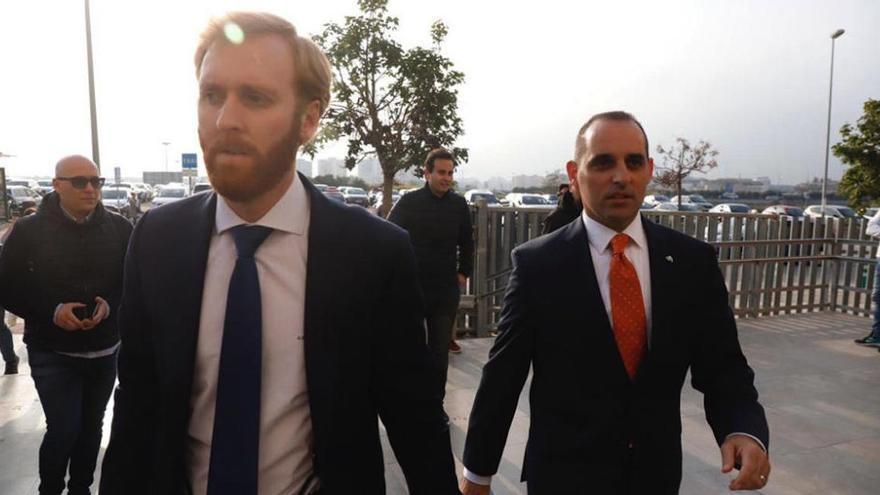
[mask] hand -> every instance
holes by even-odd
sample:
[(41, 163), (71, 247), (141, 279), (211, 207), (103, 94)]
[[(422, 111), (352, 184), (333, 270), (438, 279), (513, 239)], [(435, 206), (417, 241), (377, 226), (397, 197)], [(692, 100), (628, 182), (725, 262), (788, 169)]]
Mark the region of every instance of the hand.
[(95, 327), (108, 317), (110, 311), (109, 304), (102, 298), (99, 296), (95, 298), (96, 304), (93, 315), (89, 318), (82, 321), (83, 325), (83, 330), (89, 330)]
[(465, 478), (462, 478), (459, 488), (463, 495), (490, 495), (490, 485), (482, 485), (474, 483)]
[(53, 323), (64, 330), (71, 331), (83, 330), (83, 322), (76, 317), (73, 312), (74, 309), (87, 306), (85, 304), (79, 303), (63, 303), (56, 311), (53, 319)]
[(457, 277), (458, 284), (462, 289), (466, 286), (467, 278), (466, 276), (458, 272)]
[(721, 445), (722, 465), (722, 473), (728, 473), (732, 471), (736, 462), (741, 463), (740, 471), (736, 478), (729, 485), (730, 490), (754, 490), (762, 488), (767, 484), (771, 468), (768, 455), (760, 445), (753, 439), (743, 435), (732, 435)]

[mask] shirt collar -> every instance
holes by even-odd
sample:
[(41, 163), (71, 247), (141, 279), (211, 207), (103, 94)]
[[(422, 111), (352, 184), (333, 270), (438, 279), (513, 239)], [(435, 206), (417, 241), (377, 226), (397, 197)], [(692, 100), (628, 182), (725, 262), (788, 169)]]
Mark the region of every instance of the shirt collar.
[[(302, 236), (307, 232), (310, 213), (310, 204), (304, 187), (298, 174), (294, 174), (294, 180), (283, 196), (279, 200), (264, 216), (252, 224), (269, 227), (273, 229)], [(223, 197), (218, 194), (218, 198), (215, 219), (216, 234), (221, 234), (235, 226), (248, 223), (237, 215), (231, 208)]]
[(66, 217), (72, 221), (77, 224), (83, 224), (87, 223), (91, 220), (94, 215), (95, 211), (94, 209), (82, 220), (77, 219), (74, 215), (67, 211), (61, 204), (59, 199), (59, 206), (62, 212)]
[[(597, 251), (601, 253), (608, 249), (612, 239), (618, 232), (596, 221), (587, 215), (586, 210), (583, 210), (581, 217), (588, 235), (589, 244)], [(646, 239), (641, 220), (641, 215), (638, 213), (631, 223), (626, 227), (622, 233), (627, 234), (635, 244), (643, 249), (647, 247)]]

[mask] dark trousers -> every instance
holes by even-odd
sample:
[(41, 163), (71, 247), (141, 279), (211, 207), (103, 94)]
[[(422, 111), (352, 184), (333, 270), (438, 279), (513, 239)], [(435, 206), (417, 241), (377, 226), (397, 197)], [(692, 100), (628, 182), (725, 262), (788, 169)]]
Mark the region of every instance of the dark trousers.
[(447, 379), (449, 343), (452, 337), (452, 331), (455, 321), (459, 303), (460, 293), (457, 286), (448, 289), (425, 292), (427, 339), (429, 349), (439, 367), (437, 377), (441, 398), (445, 397), (445, 388)]
[(0, 307), (0, 354), (5, 362), (10, 362), (15, 360), (16, 356), (14, 349), (13, 337), (11, 331), (5, 322), (3, 307)]
[(47, 430), (42, 442), (39, 454), (40, 494), (60, 494), (65, 488), (65, 476), (69, 468), (70, 477), (67, 485), (69, 495), (89, 494), (93, 479), (102, 432), (102, 426), (105, 409), (114, 385), (116, 376), (116, 354), (93, 359), (65, 356), (51, 351), (28, 349), (31, 372), (46, 418)]

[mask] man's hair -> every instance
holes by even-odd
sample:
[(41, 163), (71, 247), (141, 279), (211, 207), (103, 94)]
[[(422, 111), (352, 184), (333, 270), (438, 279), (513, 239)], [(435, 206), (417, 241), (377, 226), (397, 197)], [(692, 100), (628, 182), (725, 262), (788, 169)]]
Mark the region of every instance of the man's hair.
[(623, 121), (630, 121), (637, 125), (641, 131), (645, 142), (645, 157), (650, 158), (648, 138), (645, 131), (641, 123), (630, 113), (623, 111), (611, 111), (593, 115), (579, 130), (576, 138), (575, 147), (575, 153), (574, 160), (577, 164), (586, 152), (586, 141), (584, 137), (585, 133), (593, 123), (600, 120)]
[(455, 160), (453, 154), (449, 151), (444, 148), (435, 148), (429, 152), (425, 160), (424, 165), (428, 172), (434, 172), (434, 167), (435, 161), (439, 159), (447, 159), (453, 161), (453, 168), (455, 165)]
[[(329, 62), (322, 50), (310, 39), (298, 35), (295, 27), (288, 21), (272, 14), (259, 12), (230, 12), (221, 17), (213, 18), (201, 35), (194, 59), (197, 79), (200, 75), (202, 62), (209, 48), (216, 42), (232, 43), (242, 42), (248, 38), (269, 35), (279, 35), (287, 41), (293, 52), (294, 76), (294, 90), (302, 109), (308, 103), (317, 99), (320, 103), (320, 114), (324, 112), (329, 105), (332, 74)], [(232, 30), (243, 35), (244, 39), (231, 41), (226, 37), (230, 25)]]
[(560, 192), (564, 189), (570, 189), (570, 184), (568, 183), (560, 183), (558, 187), (558, 192)]

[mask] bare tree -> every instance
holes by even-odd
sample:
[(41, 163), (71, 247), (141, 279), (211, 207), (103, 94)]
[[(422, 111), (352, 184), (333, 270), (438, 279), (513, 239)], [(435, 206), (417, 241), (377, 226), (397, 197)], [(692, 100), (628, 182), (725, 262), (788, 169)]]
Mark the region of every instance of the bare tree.
[(705, 173), (719, 164), (715, 159), (718, 153), (709, 142), (701, 141), (693, 147), (686, 138), (676, 138), (676, 144), (666, 148), (661, 145), (657, 145), (657, 152), (662, 158), (662, 163), (655, 171), (654, 181), (668, 188), (675, 187), (678, 198), (678, 206), (681, 207), (682, 181), (693, 172)]

